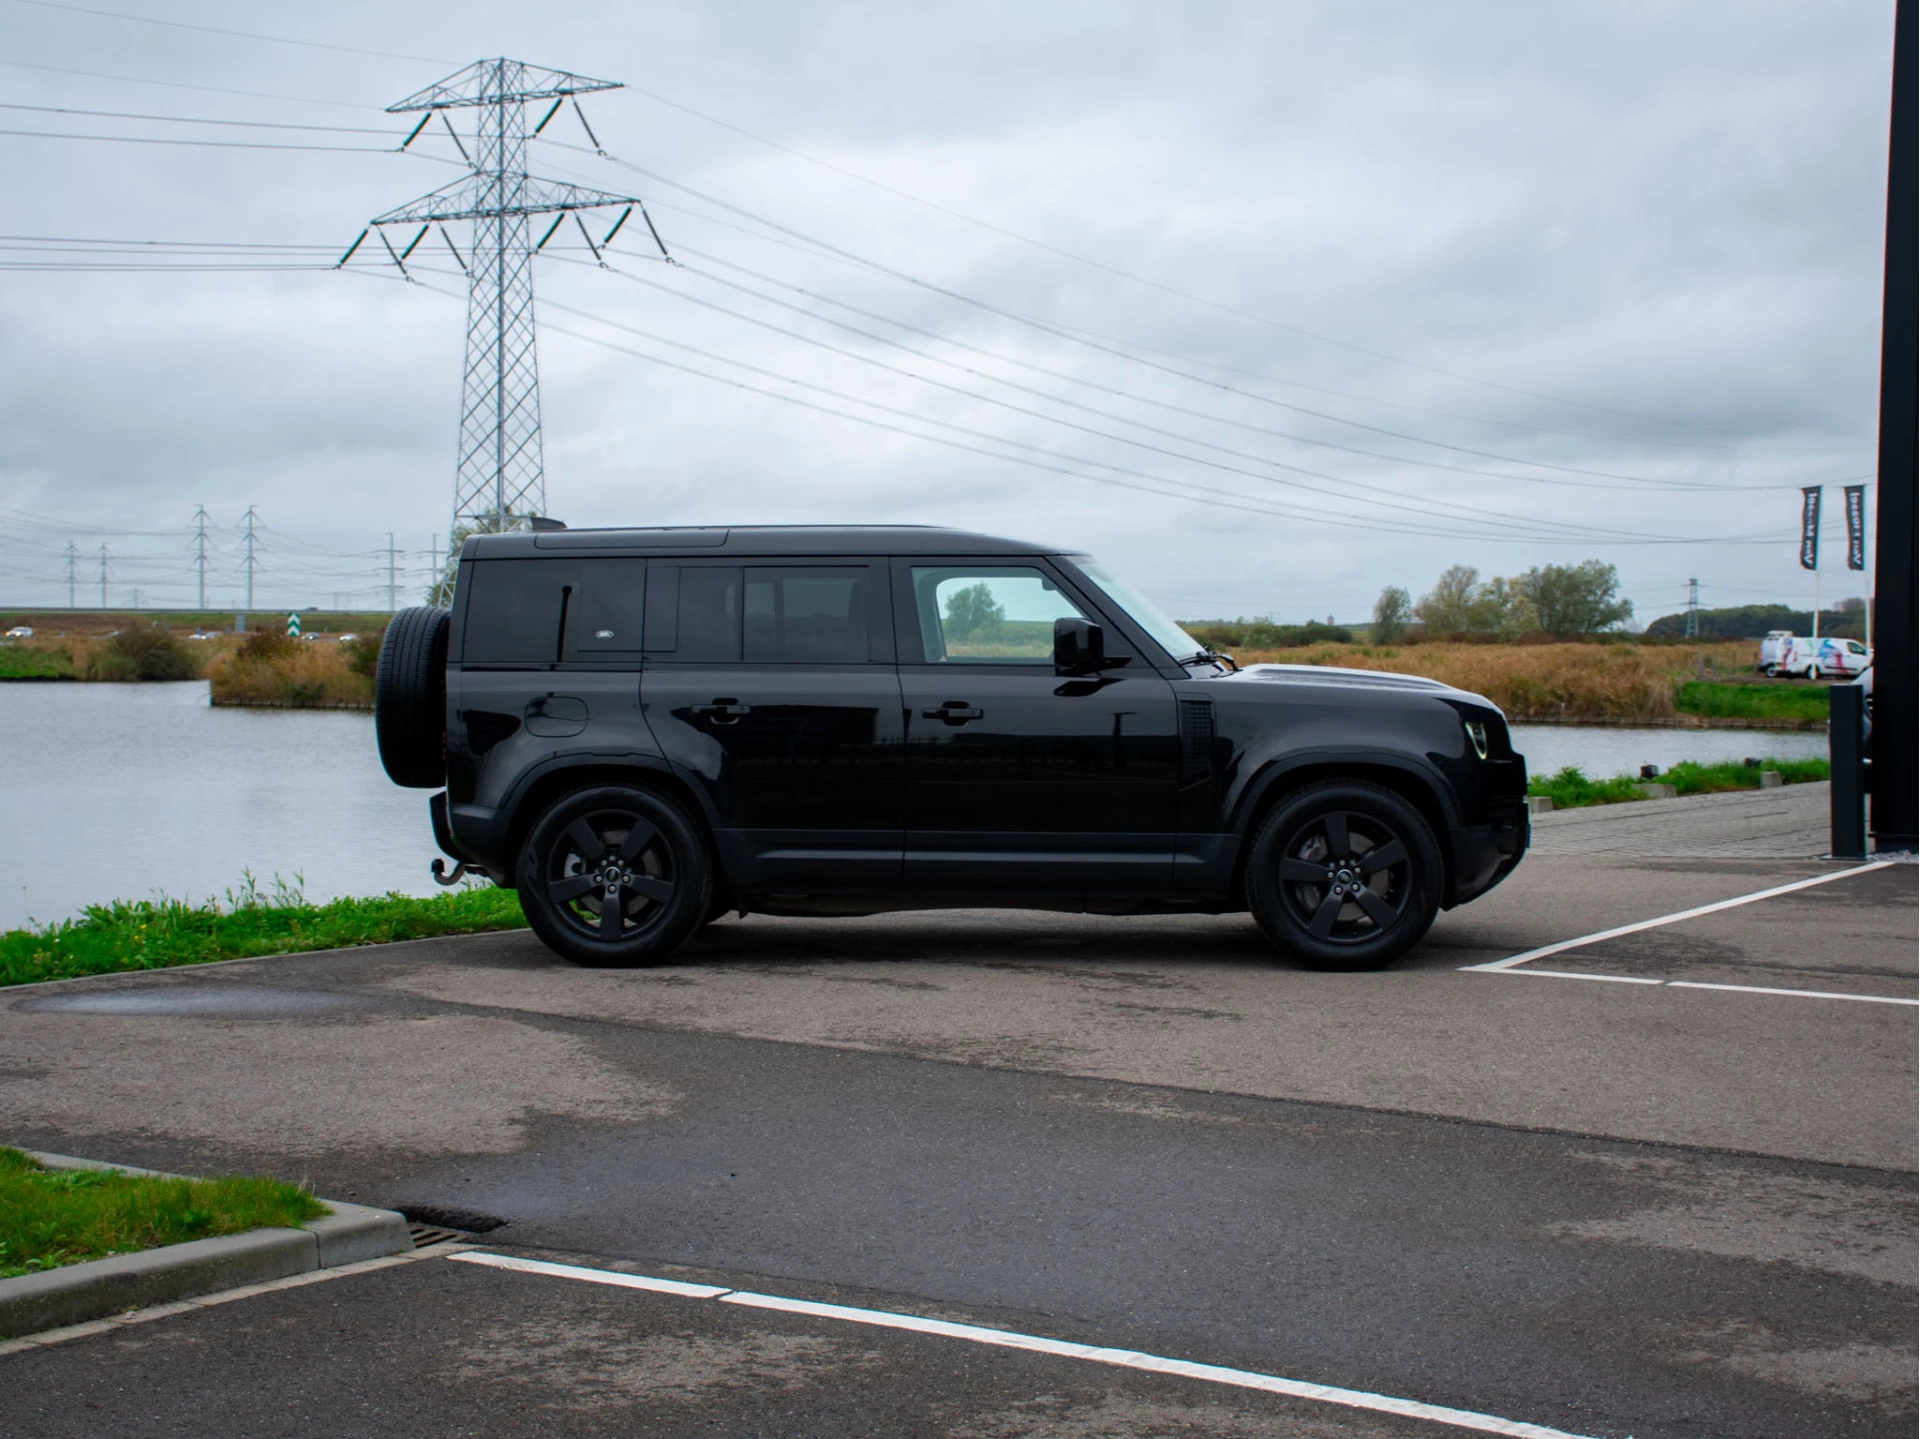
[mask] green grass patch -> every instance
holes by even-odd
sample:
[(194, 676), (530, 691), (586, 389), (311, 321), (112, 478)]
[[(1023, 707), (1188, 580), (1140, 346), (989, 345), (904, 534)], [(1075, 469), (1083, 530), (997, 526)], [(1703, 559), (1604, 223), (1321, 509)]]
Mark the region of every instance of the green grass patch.
[[(1661, 773), (1655, 782), (1673, 785), (1678, 796), (1758, 789), (1762, 770), (1779, 770), (1786, 784), (1826, 781), (1831, 775), (1828, 760), (1766, 760), (1756, 767), (1736, 762), (1705, 764), (1684, 761)], [(1529, 780), (1528, 795), (1552, 798), (1555, 810), (1646, 799), (1637, 787), (1642, 782), (1628, 775), (1592, 780), (1576, 766), (1569, 766), (1549, 775), (1535, 775)]]
[(68, 679), (74, 677), (74, 665), (66, 651), (57, 649), (44, 649), (8, 645), (0, 647), (0, 680)]
[(275, 882), (264, 891), (249, 876), (239, 891), (228, 891), (226, 902), (195, 904), (164, 898), (89, 906), (80, 917), (48, 926), (0, 932), (0, 986), (134, 970), (154, 969), (236, 958), (327, 949), (523, 927), (526, 922), (515, 892), (486, 886), (469, 887), (424, 899), (392, 894), (374, 898), (342, 898), (322, 904), (307, 903), (298, 883)]
[(1758, 766), (1748, 766), (1735, 761), (1712, 764), (1680, 763), (1660, 775), (1658, 782), (1673, 784), (1679, 796), (1759, 788), (1762, 769), (1781, 772), (1785, 784), (1825, 781), (1830, 778), (1830, 764), (1826, 759), (1780, 760), (1766, 759)]
[(1636, 781), (1624, 776), (1607, 779), (1590, 779), (1578, 766), (1568, 766), (1550, 775), (1535, 775), (1530, 778), (1527, 791), (1530, 796), (1551, 797), (1555, 809), (1561, 809), (1638, 800), (1645, 798), (1634, 786)]
[(1828, 686), (1779, 682), (1734, 684), (1690, 680), (1681, 686), (1675, 702), (1678, 712), (1710, 718), (1824, 721), (1829, 715)]
[(331, 1212), (303, 1187), (268, 1178), (164, 1179), (92, 1170), (48, 1170), (18, 1149), (0, 1148), (0, 1279), (93, 1259), (265, 1227), (291, 1227)]

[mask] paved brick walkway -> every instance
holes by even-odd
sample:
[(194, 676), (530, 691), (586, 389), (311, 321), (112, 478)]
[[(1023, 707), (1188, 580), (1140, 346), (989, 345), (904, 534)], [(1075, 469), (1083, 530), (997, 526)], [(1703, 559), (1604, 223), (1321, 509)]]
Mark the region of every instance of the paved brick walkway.
[(1533, 845), (1535, 853), (1556, 855), (1705, 856), (1736, 858), (1806, 858), (1824, 855), (1829, 847), (1829, 785), (1823, 781), (1773, 789), (1589, 807), (1534, 816)]

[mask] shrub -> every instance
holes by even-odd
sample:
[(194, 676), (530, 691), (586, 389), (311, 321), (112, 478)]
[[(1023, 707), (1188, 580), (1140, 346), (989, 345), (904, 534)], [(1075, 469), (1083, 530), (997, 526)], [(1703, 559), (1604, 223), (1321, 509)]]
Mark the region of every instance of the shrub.
[(370, 680), (374, 675), (386, 628), (383, 623), (377, 630), (358, 634), (354, 639), (344, 642), (341, 647), (350, 670)]
[(122, 630), (87, 655), (85, 670), (87, 679), (106, 681), (173, 681), (199, 678), (201, 670), (198, 658), (187, 645), (162, 626), (155, 624)]

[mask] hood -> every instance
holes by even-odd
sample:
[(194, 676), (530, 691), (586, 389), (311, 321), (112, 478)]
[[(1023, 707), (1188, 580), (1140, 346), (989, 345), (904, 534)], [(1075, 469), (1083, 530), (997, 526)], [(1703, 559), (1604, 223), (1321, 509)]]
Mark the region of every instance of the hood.
[(1340, 667), (1298, 664), (1262, 663), (1247, 666), (1226, 677), (1227, 681), (1254, 684), (1291, 684), (1408, 692), (1465, 698), (1499, 712), (1499, 708), (1483, 697), (1430, 678), (1397, 673)]

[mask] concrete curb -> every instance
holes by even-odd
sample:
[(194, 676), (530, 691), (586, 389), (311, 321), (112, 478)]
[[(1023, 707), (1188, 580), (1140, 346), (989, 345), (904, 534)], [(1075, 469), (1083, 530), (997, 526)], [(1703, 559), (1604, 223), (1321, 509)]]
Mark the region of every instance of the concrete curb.
[[(144, 1307), (412, 1250), (412, 1239), (405, 1217), (396, 1212), (322, 1199), (334, 1212), (296, 1228), (269, 1228), (79, 1263), (0, 1281), (0, 1340), (103, 1318), (130, 1308)], [(182, 1176), (64, 1156), (29, 1152), (47, 1168), (114, 1170), (134, 1175), (171, 1178)]]

